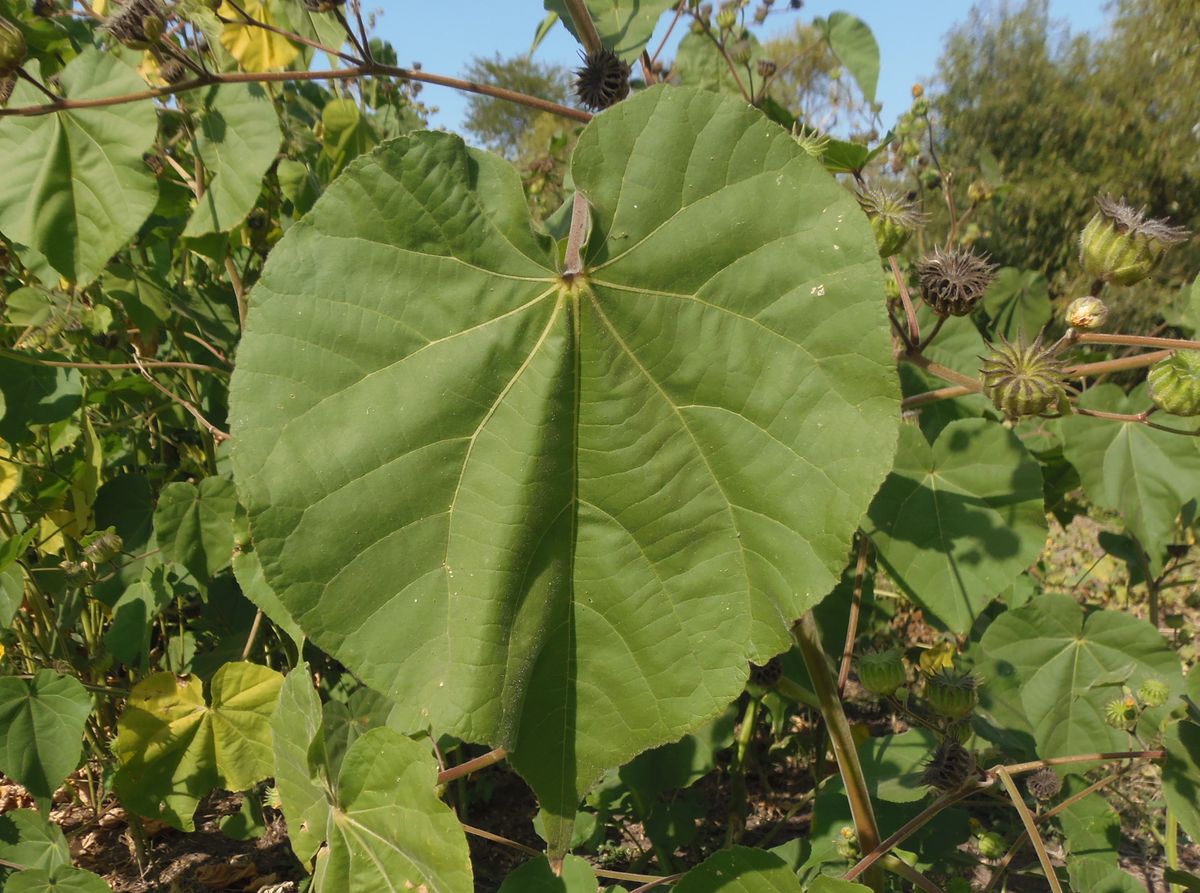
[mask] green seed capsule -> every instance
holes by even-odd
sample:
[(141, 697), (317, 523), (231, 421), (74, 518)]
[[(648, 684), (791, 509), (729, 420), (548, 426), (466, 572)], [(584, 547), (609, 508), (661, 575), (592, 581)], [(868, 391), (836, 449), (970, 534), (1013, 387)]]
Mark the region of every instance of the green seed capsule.
[(1179, 416), (1191, 416), (1200, 415), (1200, 350), (1181, 350), (1153, 365), (1147, 377), (1150, 397), (1155, 406), (1164, 411)]

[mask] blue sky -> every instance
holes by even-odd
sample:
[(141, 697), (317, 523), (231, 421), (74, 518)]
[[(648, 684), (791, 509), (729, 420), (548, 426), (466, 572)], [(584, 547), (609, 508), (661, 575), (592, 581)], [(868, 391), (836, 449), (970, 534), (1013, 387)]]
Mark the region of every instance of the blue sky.
[[(507, 56), (527, 51), (537, 27), (545, 14), (538, 0), (364, 0), (365, 9), (380, 11), (376, 31), (395, 46), (402, 65), (419, 60), (427, 71), (458, 76), (471, 56), (497, 53)], [(801, 12), (781, 14), (757, 33), (762, 37), (790, 29), (797, 16), (806, 20), (842, 9), (858, 16), (871, 27), (881, 48), (881, 70), (878, 97), (883, 104), (882, 121), (887, 127), (909, 106), (912, 83), (926, 80), (933, 72), (946, 32), (966, 18), (972, 4), (963, 0), (807, 0)], [(1049, 0), (1052, 16), (1065, 20), (1073, 31), (1104, 29), (1106, 17), (1103, 0)], [(430, 122), (432, 127), (458, 128), (465, 112), (466, 96), (449, 89), (427, 86), (421, 98), (439, 109)], [(578, 62), (576, 43), (559, 24), (539, 47), (536, 58), (573, 67)], [(686, 29), (678, 26), (663, 55), (668, 58)], [(670, 22), (669, 14), (661, 20), (650, 46), (655, 47)], [(788, 0), (777, 0), (777, 6), (785, 6)]]

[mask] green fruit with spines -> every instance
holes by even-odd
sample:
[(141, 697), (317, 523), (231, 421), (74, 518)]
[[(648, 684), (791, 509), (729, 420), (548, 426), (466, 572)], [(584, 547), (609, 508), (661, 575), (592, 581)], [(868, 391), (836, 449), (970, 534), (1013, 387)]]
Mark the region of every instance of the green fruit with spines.
[(1124, 731), (1131, 731), (1136, 726), (1140, 711), (1137, 701), (1132, 695), (1128, 694), (1110, 701), (1105, 706), (1105, 721), (1110, 727)]
[(1184, 417), (1200, 415), (1200, 350), (1180, 350), (1152, 365), (1147, 377), (1149, 396), (1156, 407), (1165, 412)]
[(1067, 399), (1067, 381), (1064, 368), (1053, 352), (1043, 347), (1039, 336), (1031, 345), (1020, 339), (1014, 344), (1001, 336), (999, 342), (991, 344), (991, 353), (982, 362), (983, 391), (1006, 417), (1012, 419), (1040, 415), (1056, 404), (1063, 405)]
[(27, 57), (27, 45), (22, 31), (13, 23), (6, 18), (0, 17), (0, 79), (6, 78), (16, 72)]
[(924, 696), (930, 707), (937, 713), (945, 718), (957, 721), (965, 719), (971, 715), (978, 704), (978, 693), (979, 679), (972, 674), (960, 671), (956, 669), (943, 667), (933, 674), (927, 675), (925, 681)]
[(1138, 700), (1145, 706), (1149, 708), (1156, 708), (1165, 704), (1169, 696), (1169, 687), (1159, 679), (1149, 678), (1142, 682), (1137, 693)]
[(1085, 227), (1080, 237), (1080, 261), (1086, 273), (1102, 281), (1127, 286), (1143, 280), (1155, 267), (1170, 246), (1186, 240), (1189, 235), (1187, 229), (1171, 226), (1168, 220), (1148, 218), (1144, 209), (1139, 210), (1110, 196), (1097, 196), (1099, 209)]
[(1008, 845), (1005, 839), (1000, 835), (991, 831), (984, 831), (977, 836), (977, 845), (981, 855), (988, 859), (998, 859), (1003, 857), (1007, 851)]
[(877, 188), (867, 188), (858, 194), (857, 199), (861, 208), (869, 218), (880, 256), (886, 258), (898, 254), (909, 240), (913, 232), (927, 222), (928, 216), (920, 211), (910, 202), (892, 192)]
[(103, 564), (110, 561), (122, 552), (123, 546), (123, 541), (112, 526), (104, 530), (96, 531), (84, 538), (81, 544), (81, 550), (83, 557), (93, 565)]
[(857, 660), (857, 666), (860, 683), (868, 691), (875, 695), (884, 697), (892, 695), (896, 690), (907, 682), (907, 671), (901, 654), (894, 647), (883, 650), (867, 652), (860, 655)]
[(721, 31), (730, 31), (737, 23), (737, 10), (731, 6), (726, 5), (717, 13), (717, 25)]

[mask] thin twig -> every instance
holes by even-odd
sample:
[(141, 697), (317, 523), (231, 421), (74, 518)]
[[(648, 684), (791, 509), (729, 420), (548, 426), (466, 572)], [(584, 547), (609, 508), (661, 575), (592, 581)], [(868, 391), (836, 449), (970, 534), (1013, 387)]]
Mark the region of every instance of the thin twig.
[(262, 610), (258, 609), (255, 616), (240, 658), (244, 662), (249, 659), (255, 641), (259, 632), (264, 614)]
[(837, 689), (839, 697), (843, 695), (852, 662), (861, 606), (862, 596), (870, 542), (860, 529), (857, 534), (858, 544), (854, 588), (843, 651), (837, 682)]
[(139, 360), (136, 351), (134, 354), (135, 364), (143, 376), (151, 385), (191, 414), (210, 434), (216, 440), (220, 442), (230, 439), (230, 435), (218, 428), (206, 419), (197, 407), (187, 400), (174, 393), (161, 384), (153, 377), (145, 366)]
[(1037, 854), (1047, 880), (1053, 893), (1062, 893), (1062, 889), (1042, 838), (1037, 829), (1034, 819), (1013, 779), (1004, 767), (997, 767), (994, 771), (999, 776), (1024, 824), (1026, 832)]
[(224, 260), (224, 265), (234, 291), (237, 307), (240, 331), (245, 332), (248, 307), (246, 293), (243, 281), (230, 257), (227, 253)]
[(1126, 759), (1146, 759), (1158, 762), (1166, 758), (1165, 750), (1139, 750), (1141, 751), (1105, 752), (1050, 758), (1003, 766), (992, 767), (992, 773), (1002, 768), (1011, 776), (1033, 772), (1048, 766), (1063, 765), (1085, 762), (1108, 762)]
[(1162, 348), (1173, 350), (1181, 349), (1200, 350), (1200, 340), (1178, 339), (1133, 335), (1097, 333), (1078, 333), (1075, 340), (1081, 343), (1090, 343)]
[(437, 783), (441, 785), (446, 784), (458, 778), (466, 776), (482, 769), (500, 762), (506, 758), (508, 752), (503, 748), (495, 748), (487, 753), (442, 771), (438, 775)]
[(920, 331), (914, 307), (902, 272), (894, 255), (888, 258), (894, 278), (898, 286), (902, 304), (904, 308), (908, 324), (908, 343), (912, 348), (920, 344)]
[(651, 56), (651, 63), (656, 62), (672, 32), (679, 20), (687, 4), (687, 0), (680, 0), (675, 9), (675, 13), (663, 37), (654, 53)]
[(578, 37), (588, 54), (597, 53), (603, 50), (603, 44), (588, 9), (583, 0), (564, 0), (564, 4), (574, 25)]
[(583, 272), (582, 249), (587, 233), (590, 218), (588, 202), (581, 192), (577, 191), (574, 195), (572, 207), (572, 213), (567, 245), (565, 252), (563, 274), (564, 278), (572, 278)]
[(142, 360), (138, 363), (96, 363), (50, 360), (32, 356), (19, 352), (0, 347), (0, 357), (32, 365), (41, 365), (50, 367), (101, 370), (135, 369), (146, 368), (174, 368), (217, 373), (227, 375), (229, 371), (202, 364), (180, 361), (166, 361)]

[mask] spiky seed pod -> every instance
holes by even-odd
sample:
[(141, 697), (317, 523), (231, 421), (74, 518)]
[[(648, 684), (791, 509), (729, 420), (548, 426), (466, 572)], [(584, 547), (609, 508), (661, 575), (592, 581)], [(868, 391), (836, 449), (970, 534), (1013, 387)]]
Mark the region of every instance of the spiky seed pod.
[(1007, 851), (1008, 845), (1005, 839), (997, 833), (989, 831), (984, 831), (977, 836), (977, 843), (980, 854), (987, 859), (998, 859), (1003, 857)]
[(27, 48), (23, 33), (15, 24), (4, 18), (0, 17), (0, 78), (6, 78), (16, 72), (27, 56)]
[(879, 254), (885, 258), (897, 254), (908, 241), (914, 230), (924, 225), (929, 217), (917, 209), (915, 205), (895, 193), (879, 188), (868, 188), (857, 195), (858, 204), (870, 219)]
[(973, 735), (973, 731), (969, 721), (964, 721), (960, 722), (953, 722), (946, 724), (943, 730), (943, 735), (947, 738), (955, 740), (961, 744), (966, 745)]
[(1019, 340), (1014, 344), (1001, 336), (999, 343), (992, 343), (990, 354), (982, 359), (983, 390), (997, 408), (1011, 419), (1041, 414), (1053, 405), (1066, 399), (1066, 379), (1063, 365), (1051, 351), (1043, 347), (1039, 336), (1031, 345)]
[(81, 550), (83, 557), (94, 565), (103, 564), (111, 560), (121, 553), (123, 546), (123, 539), (116, 533), (114, 528), (110, 527), (101, 531), (97, 531), (89, 536), (84, 542)]
[(116, 7), (105, 22), (104, 29), (122, 44), (134, 49), (147, 49), (158, 40), (165, 25), (162, 8), (157, 0), (126, 0)]
[(1166, 703), (1169, 693), (1169, 687), (1160, 680), (1155, 678), (1145, 680), (1138, 689), (1137, 696), (1139, 701), (1147, 707), (1152, 708), (1159, 707)]
[(1105, 707), (1105, 721), (1113, 728), (1130, 732), (1136, 725), (1140, 711), (1136, 699), (1131, 695), (1126, 695), (1108, 702)]
[(926, 676), (924, 694), (931, 708), (942, 716), (952, 720), (962, 720), (971, 715), (978, 703), (978, 679), (972, 674), (949, 668), (942, 667), (936, 672)]
[(983, 257), (967, 249), (953, 248), (944, 251), (938, 247), (931, 255), (920, 259), (917, 268), (923, 300), (940, 316), (966, 316), (978, 305), (994, 278), (996, 267)]
[(777, 65), (773, 60), (767, 59), (760, 59), (757, 63), (756, 67), (759, 74), (764, 79), (772, 77), (777, 72)]
[(1101, 299), (1091, 296), (1085, 296), (1073, 300), (1067, 309), (1066, 317), (1068, 324), (1073, 328), (1083, 331), (1091, 331), (1103, 327), (1109, 315), (1109, 309)]
[(723, 31), (730, 31), (737, 23), (737, 9), (730, 5), (724, 5), (718, 13), (717, 18), (717, 25)]
[(1144, 208), (1139, 210), (1109, 195), (1097, 196), (1098, 211), (1084, 228), (1080, 239), (1081, 263), (1088, 274), (1103, 281), (1121, 285), (1131, 285), (1145, 278), (1157, 264), (1170, 246), (1186, 240), (1190, 234), (1185, 228), (1171, 226), (1169, 220), (1148, 218)]
[(175, 58), (171, 58), (162, 63), (159, 69), (159, 74), (161, 78), (166, 84), (173, 85), (177, 84), (186, 79), (189, 72), (188, 68), (182, 62)]
[(868, 652), (860, 655), (857, 660), (857, 666), (860, 683), (868, 691), (878, 696), (889, 696), (907, 682), (907, 674), (902, 656), (895, 648)]
[(1040, 801), (1046, 801), (1052, 799), (1058, 795), (1062, 787), (1062, 781), (1058, 774), (1050, 767), (1046, 767), (1030, 775), (1026, 780), (1026, 788), (1033, 797)]
[(1149, 395), (1155, 406), (1164, 411), (1179, 416), (1191, 416), (1200, 415), (1200, 350), (1180, 350), (1154, 364), (1148, 374)]
[(765, 689), (773, 688), (783, 676), (783, 663), (781, 657), (777, 656), (763, 665), (750, 664), (750, 683)]
[(960, 743), (952, 739), (944, 739), (936, 748), (922, 771), (921, 778), (922, 784), (943, 791), (952, 791), (960, 788), (969, 781), (976, 769), (975, 756)]
[(583, 66), (576, 70), (575, 91), (580, 102), (586, 107), (597, 111), (607, 108), (626, 97), (629, 93), (630, 67), (608, 48), (603, 48), (599, 51), (583, 55)]
[(818, 130), (796, 122), (793, 126), (791, 133), (792, 137), (804, 152), (811, 157), (820, 159), (828, 146), (830, 139), (827, 135)]

